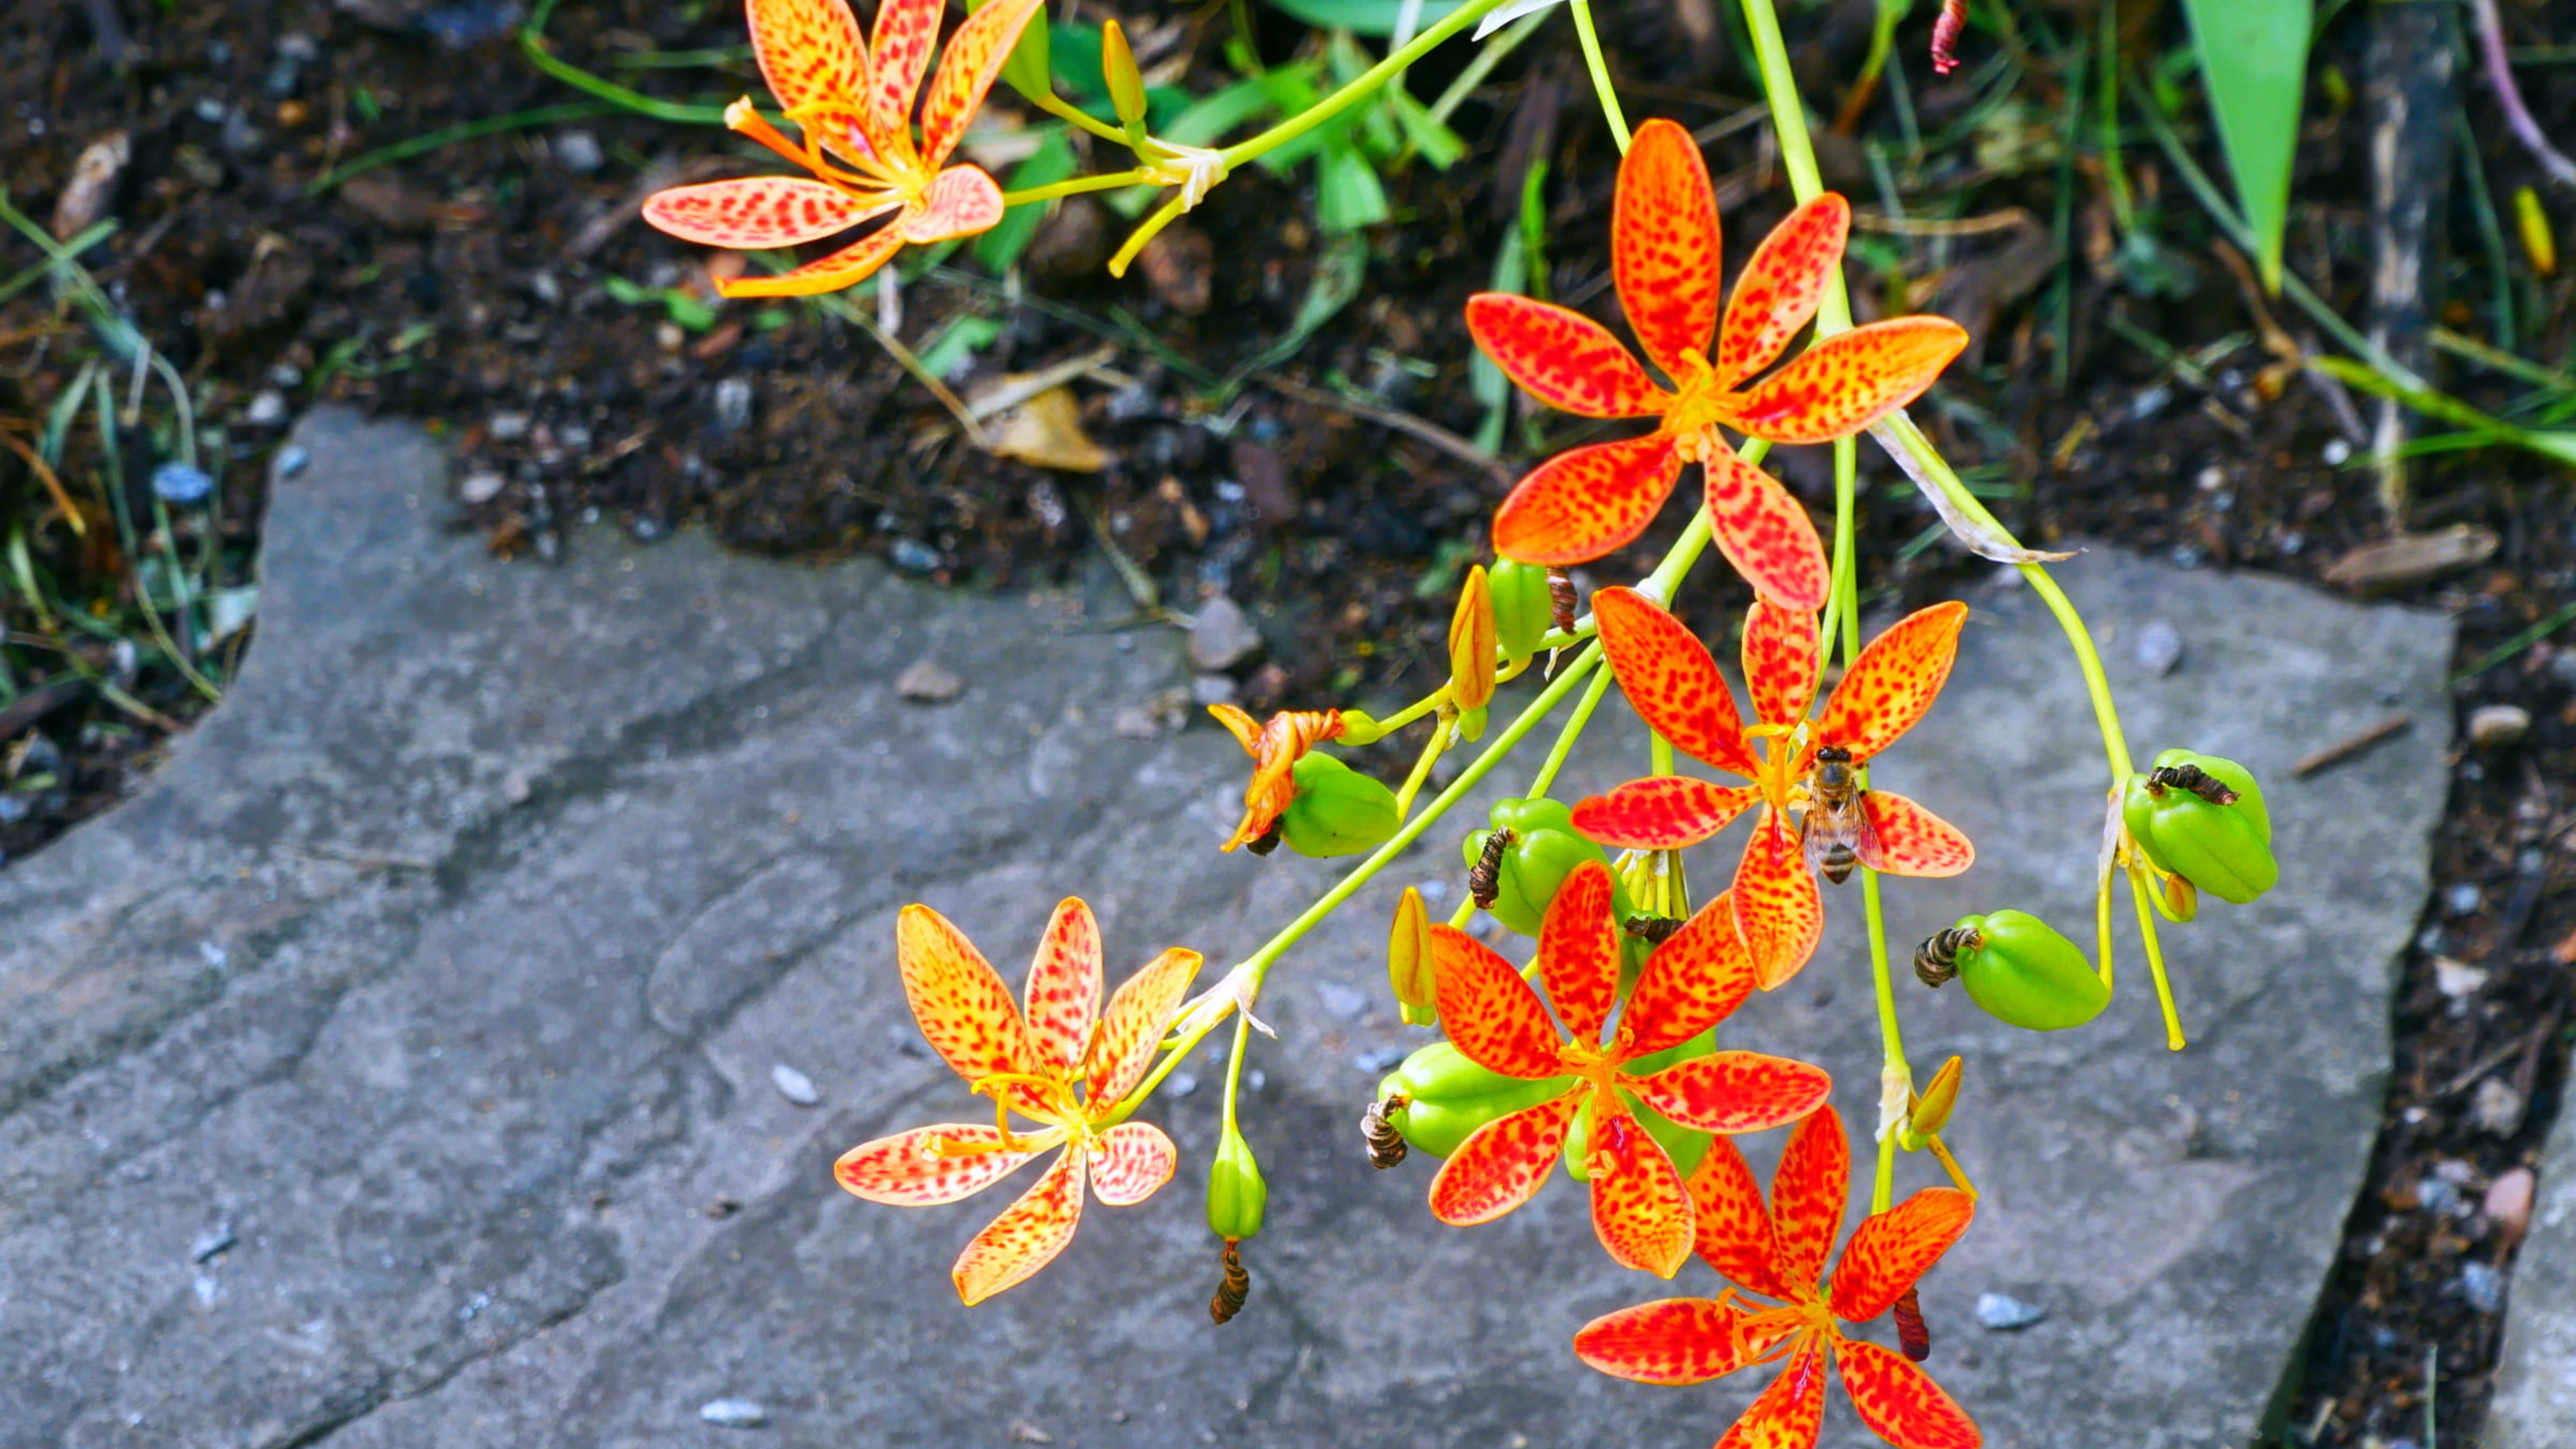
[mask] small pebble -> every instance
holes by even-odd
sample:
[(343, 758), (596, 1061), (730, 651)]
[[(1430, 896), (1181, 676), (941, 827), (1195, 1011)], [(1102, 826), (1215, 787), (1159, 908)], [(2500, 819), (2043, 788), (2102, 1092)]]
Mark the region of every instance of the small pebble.
[(160, 464), (151, 475), (151, 485), (156, 495), (168, 503), (184, 505), (197, 503), (203, 500), (214, 490), (214, 479), (206, 470), (174, 460)]
[(821, 1094), (810, 1078), (795, 1067), (782, 1063), (772, 1065), (770, 1075), (774, 1086), (782, 1096), (795, 1105), (809, 1107), (819, 1105)]
[(1266, 1073), (1257, 1067), (1246, 1071), (1244, 1082), (1247, 1089), (1256, 1093), (1260, 1092), (1266, 1088)]
[(2427, 1177), (2418, 1182), (2415, 1193), (2418, 1210), (2442, 1217), (2454, 1217), (2460, 1215), (2465, 1204), (2457, 1185), (2439, 1177)]
[(492, 415), (487, 424), (488, 435), (496, 441), (513, 442), (526, 438), (531, 428), (531, 420), (528, 414), (521, 412), (503, 412)]
[(959, 697), (965, 684), (960, 676), (929, 659), (918, 659), (903, 670), (896, 681), (897, 694), (903, 699), (924, 703), (946, 703)]
[(480, 505), (490, 501), (501, 493), (506, 485), (505, 477), (497, 471), (481, 470), (470, 474), (463, 480), (459, 490), (460, 499), (467, 505)]
[(211, 940), (201, 940), (198, 944), (199, 958), (210, 968), (221, 972), (226, 966), (229, 959), (229, 953), (223, 946)]
[(2467, 724), (2467, 731), (2472, 744), (2480, 749), (2501, 749), (2520, 742), (2529, 732), (2532, 723), (2530, 713), (2520, 706), (2509, 704), (2489, 704), (2471, 711)]
[(727, 378), (717, 382), (713, 399), (717, 426), (725, 432), (739, 431), (750, 424), (754, 397), (752, 384), (745, 378)]
[(896, 567), (912, 573), (927, 574), (939, 569), (943, 562), (940, 554), (927, 544), (908, 538), (897, 538), (889, 547), (889, 557)]
[(1986, 1329), (1996, 1331), (2016, 1330), (2037, 1324), (2046, 1317), (2046, 1309), (1999, 1292), (1980, 1292), (1975, 1309), (1977, 1320)]
[(2341, 438), (2329, 439), (2320, 449), (2320, 458), (2329, 467), (2339, 467), (2351, 458), (2353, 450), (2351, 444)]
[(33, 806), (25, 797), (14, 794), (0, 794), (0, 825), (17, 824), (32, 814)]
[(192, 1284), (194, 1295), (201, 1307), (211, 1307), (222, 1295), (221, 1281), (209, 1274), (201, 1273), (195, 1275)]
[(1184, 1071), (1177, 1071), (1167, 1078), (1161, 1090), (1164, 1095), (1175, 1098), (1185, 1098), (1193, 1094), (1199, 1086), (1199, 1081), (1195, 1074)]
[(587, 130), (573, 129), (556, 134), (552, 139), (552, 153), (566, 168), (580, 174), (588, 174), (598, 171), (605, 163), (604, 151), (596, 135)]
[(2535, 1188), (2535, 1177), (2529, 1168), (2517, 1166), (2499, 1175), (2489, 1187), (2482, 1204), (2485, 1215), (2496, 1224), (2508, 1242), (2518, 1238), (2527, 1227), (2532, 1213)]
[(2154, 619), (2141, 629), (2135, 645), (2135, 653), (2138, 663), (2150, 673), (2159, 677), (2173, 673), (2183, 657), (2184, 643), (2178, 630), (2168, 622)]
[(1356, 1021), (1367, 1014), (1371, 1003), (1368, 993), (1345, 984), (1327, 981), (1319, 983), (1316, 988), (1317, 995), (1326, 1012), (1338, 1019), (1347, 1022)]
[(728, 1398), (709, 1401), (700, 1407), (699, 1416), (704, 1423), (720, 1427), (749, 1429), (763, 1427), (769, 1422), (765, 1409), (757, 1402)]
[(2459, 1284), (2462, 1296), (2476, 1312), (2488, 1314), (2496, 1313), (2503, 1307), (2504, 1277), (2495, 1267), (2484, 1263), (2470, 1261), (2462, 1266)]
[(288, 408), (285, 398), (277, 391), (262, 391), (255, 396), (245, 411), (244, 420), (249, 426), (271, 428), (283, 425), (288, 419)]
[(2528, 1108), (2528, 1100), (2522, 1092), (2500, 1078), (2487, 1078), (2479, 1083), (2471, 1103), (2471, 1118), (2478, 1128), (2499, 1138), (2511, 1137), (2521, 1126)]
[(2482, 904), (2483, 894), (2480, 888), (2472, 883), (2459, 883), (2447, 888), (2444, 894), (2445, 903), (2453, 915), (2473, 915)]
[(2457, 1000), (2470, 996), (2483, 987), (2491, 975), (2486, 969), (2464, 963), (2446, 956), (2437, 956), (2433, 962), (2437, 989), (2445, 998)]
[(276, 476), (282, 479), (290, 479), (300, 476), (310, 464), (310, 451), (299, 445), (290, 445), (279, 452), (275, 459)]
[(1362, 1073), (1381, 1075), (1391, 1070), (1404, 1061), (1409, 1054), (1403, 1047), (1385, 1047), (1370, 1050), (1359, 1054), (1355, 1059), (1355, 1064)]
[(201, 1232), (192, 1241), (189, 1249), (190, 1261), (201, 1264), (236, 1245), (238, 1239), (228, 1225), (219, 1223)]
[(1194, 676), (1190, 690), (1192, 700), (1200, 706), (1233, 703), (1239, 694), (1239, 687), (1233, 679), (1223, 674), (1208, 673)]
[(1206, 674), (1225, 670), (1258, 652), (1263, 646), (1262, 636), (1242, 610), (1227, 595), (1220, 593), (1207, 598), (1197, 610), (1187, 652), (1194, 668)]
[(2551, 676), (2561, 683), (2576, 687), (2576, 648), (2556, 651), (2549, 660), (2548, 668)]

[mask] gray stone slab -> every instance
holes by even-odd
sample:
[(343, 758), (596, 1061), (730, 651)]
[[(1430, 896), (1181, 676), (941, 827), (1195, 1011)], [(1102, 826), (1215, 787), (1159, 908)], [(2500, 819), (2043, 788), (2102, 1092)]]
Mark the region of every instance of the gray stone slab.
[(2576, 1113), (2562, 1108), (2542, 1157), (2528, 1234), (2515, 1260), (2495, 1389), (2482, 1439), (2486, 1449), (2565, 1449), (2576, 1444)]
[[(298, 433), (314, 464), (275, 491), (260, 638), (241, 686), (143, 794), (0, 880), (0, 1445), (570, 1445), (947, 1443), (1393, 1445), (1706, 1444), (1756, 1385), (1649, 1391), (1582, 1370), (1565, 1343), (1587, 1316), (1671, 1290), (1608, 1264), (1563, 1185), (1500, 1225), (1461, 1233), (1427, 1219), (1424, 1162), (1372, 1174), (1353, 1136), (1371, 1052), (1416, 1041), (1377, 1000), (1385, 912), (1404, 880), (1455, 879), (1445, 844), (1366, 893), (1276, 973), (1246, 1121), (1274, 1185), (1251, 1311), (1221, 1331), (1203, 1317), (1216, 1266), (1196, 1208), (1217, 1109), (1208, 1088), (1157, 1107), (1186, 1154), (1181, 1179), (1145, 1208), (1092, 1211), (1064, 1261), (978, 1311), (954, 1303), (946, 1264), (1003, 1197), (914, 1213), (856, 1202), (829, 1182), (830, 1159), (866, 1136), (976, 1108), (914, 1040), (891, 961), (894, 911), (924, 899), (964, 925), (1013, 976), (1059, 895), (1093, 900), (1119, 974), (1169, 943), (1239, 956), (1333, 877), (1326, 864), (1222, 855), (1244, 761), (1220, 733), (1125, 741), (1106, 728), (1119, 709), (1186, 677), (1180, 635), (1067, 633), (1073, 600), (924, 593), (864, 567), (806, 570), (723, 556), (695, 538), (644, 550), (586, 537), (563, 570), (501, 565), (443, 529), (443, 461), (416, 431), (323, 414)], [(1969, 1097), (1953, 1139), (1986, 1193), (1977, 1230), (1924, 1285), (1938, 1373), (2002, 1446), (2242, 1443), (2286, 1365), (2359, 1181), (2379, 1102), (2390, 964), (2418, 912), (2442, 789), (2448, 626), (2419, 612), (2356, 608), (2277, 581), (2177, 573), (2101, 550), (2061, 572), (2099, 626), (2136, 742), (2187, 741), (2249, 761), (2271, 781), (2285, 883), (2257, 907), (2213, 912), (2174, 943), (2192, 1050), (2167, 1055), (2138, 969), (2094, 1029), (2038, 1038), (1992, 1024), (1954, 991), (1904, 998), (1915, 1060), (1970, 1053)], [(2099, 825), (2099, 755), (2067, 655), (2036, 601), (2016, 589), (1980, 596), (1953, 691), (1883, 772), (1976, 836), (1982, 863), (1963, 883), (1890, 886), (1891, 929), (1907, 943), (1967, 908), (2017, 904), (2081, 922)], [(1818, 962), (1740, 1016), (1736, 1040), (1825, 1061), (1847, 1116), (1867, 1120), (1876, 1063), (1851, 887)], [(2293, 782), (2287, 761), (2402, 706), (2418, 729), (2332, 773)], [(1644, 757), (1634, 722), (1615, 705), (1575, 784), (1611, 784)], [(1971, 1304), (1991, 1288), (2043, 1305), (2045, 1322), (2009, 1336), (1975, 1328)], [(906, 704), (892, 681), (926, 657), (967, 681), (954, 705)], [(2156, 619), (2185, 641), (2180, 670), (2146, 678), (2130, 641)], [(719, 1398), (758, 1404), (765, 1428), (718, 1428), (698, 1415)], [(811, 1081), (814, 1107), (781, 1093), (780, 1064)], [(1837, 1405), (1827, 1442), (1863, 1437)]]

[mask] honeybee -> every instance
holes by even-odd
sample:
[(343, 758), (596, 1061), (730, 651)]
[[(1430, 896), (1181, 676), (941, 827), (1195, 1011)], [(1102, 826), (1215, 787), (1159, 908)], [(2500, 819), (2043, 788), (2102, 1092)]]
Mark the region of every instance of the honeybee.
[(1229, 1239), (1222, 1250), (1222, 1276), (1219, 1288), (1212, 1297), (1209, 1306), (1212, 1321), (1219, 1326), (1227, 1323), (1241, 1311), (1247, 1301), (1250, 1287), (1250, 1276), (1241, 1259), (1238, 1245)]
[(1382, 1100), (1372, 1102), (1364, 1113), (1361, 1124), (1372, 1166), (1380, 1171), (1391, 1168), (1404, 1161), (1409, 1147), (1401, 1134), (1387, 1118), (1390, 1113), (1400, 1111), (1410, 1104), (1404, 1093), (1392, 1093)]
[(1678, 932), (1687, 923), (1681, 918), (1638, 914), (1629, 916), (1622, 924), (1622, 929), (1628, 934), (1645, 940), (1651, 945), (1659, 945)]
[(2160, 794), (2167, 788), (2180, 789), (2193, 794), (2215, 805), (2225, 806), (2235, 803), (2239, 796), (2237, 791), (2195, 765), (2187, 764), (2157, 767), (2148, 774), (2146, 785), (2151, 793)]
[(1499, 893), (1499, 871), (1503, 855), (1516, 839), (1515, 832), (1507, 827), (1498, 827), (1491, 832), (1477, 862), (1468, 873), (1468, 886), (1472, 900), (1481, 909), (1491, 909)]
[(1974, 949), (1982, 943), (1982, 936), (1972, 929), (1955, 927), (1934, 934), (1919, 945), (1913, 959), (1914, 972), (1927, 987), (1937, 988), (1957, 975), (1957, 953)]
[(1828, 745), (1817, 748), (1808, 781), (1808, 806), (1799, 826), (1806, 862), (1834, 885), (1845, 882), (1859, 863), (1864, 843), (1874, 856), (1877, 842), (1862, 805), (1863, 794), (1851, 753), (1843, 747)]
[(1928, 1358), (1931, 1346), (1930, 1331), (1921, 1311), (1917, 1289), (1909, 1285), (1893, 1305), (1893, 1316), (1897, 1330), (1900, 1350), (1908, 1360), (1919, 1363)]

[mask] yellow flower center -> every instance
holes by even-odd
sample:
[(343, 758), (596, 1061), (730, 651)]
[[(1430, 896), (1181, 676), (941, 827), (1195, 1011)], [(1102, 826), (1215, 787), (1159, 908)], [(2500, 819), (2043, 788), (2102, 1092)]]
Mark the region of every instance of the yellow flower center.
[(1721, 424), (1730, 424), (1741, 409), (1742, 398), (1729, 381), (1722, 378), (1705, 359), (1693, 357), (1688, 375), (1677, 379), (1673, 402), (1666, 410), (1661, 430), (1676, 438), (1687, 460), (1704, 461), (1725, 445), (1714, 431)]

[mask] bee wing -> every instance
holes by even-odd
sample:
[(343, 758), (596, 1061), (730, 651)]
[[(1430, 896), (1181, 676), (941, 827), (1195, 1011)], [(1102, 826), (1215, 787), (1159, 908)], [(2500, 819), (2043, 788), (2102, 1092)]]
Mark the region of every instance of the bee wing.
[(1850, 849), (1863, 862), (1875, 865), (1877, 838), (1864, 813), (1857, 808), (1837, 812), (1824, 805), (1812, 805), (1800, 820), (1800, 836), (1805, 860), (1810, 869), (1822, 872), (1838, 847)]

